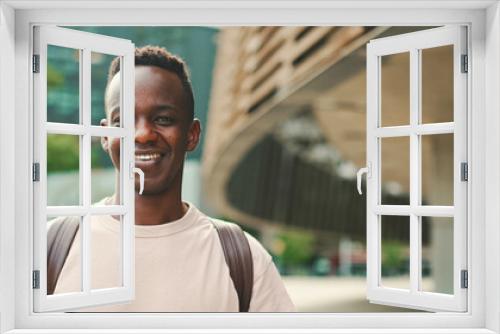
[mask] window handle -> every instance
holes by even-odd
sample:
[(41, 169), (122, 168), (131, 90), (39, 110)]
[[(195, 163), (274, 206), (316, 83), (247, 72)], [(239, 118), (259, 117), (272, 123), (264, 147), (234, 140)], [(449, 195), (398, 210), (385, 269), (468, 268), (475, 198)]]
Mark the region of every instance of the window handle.
[(361, 195), (362, 193), (361, 182), (362, 184), (362, 175), (365, 174), (366, 174), (368, 179), (369, 178), (371, 177), (371, 164), (369, 163), (368, 162), (367, 166), (362, 168), (358, 170), (357, 175), (357, 189), (359, 194)]
[(144, 188), (144, 173), (140, 168), (134, 167), (133, 170), (133, 172), (138, 174), (139, 176), (140, 187), (139, 194), (142, 195)]

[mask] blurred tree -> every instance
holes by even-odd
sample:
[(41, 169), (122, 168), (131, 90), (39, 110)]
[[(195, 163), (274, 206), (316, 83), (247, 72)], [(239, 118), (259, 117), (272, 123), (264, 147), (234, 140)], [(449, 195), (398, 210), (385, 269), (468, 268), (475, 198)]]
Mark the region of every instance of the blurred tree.
[(63, 171), (78, 170), (79, 166), (79, 140), (77, 136), (65, 135), (47, 135), (47, 172)]
[(405, 246), (401, 242), (395, 241), (384, 241), (382, 249), (382, 268), (383, 274), (388, 276), (400, 274), (404, 272), (406, 257), (404, 250), (405, 250)]
[(48, 64), (47, 71), (47, 83), (48, 87), (52, 87), (50, 88), (61, 86), (64, 84), (64, 75), (51, 64)]
[(282, 253), (278, 256), (280, 263), (286, 267), (297, 267), (306, 265), (313, 258), (315, 239), (311, 233), (294, 231), (286, 231), (281, 233), (278, 237), (283, 243), (284, 247)]

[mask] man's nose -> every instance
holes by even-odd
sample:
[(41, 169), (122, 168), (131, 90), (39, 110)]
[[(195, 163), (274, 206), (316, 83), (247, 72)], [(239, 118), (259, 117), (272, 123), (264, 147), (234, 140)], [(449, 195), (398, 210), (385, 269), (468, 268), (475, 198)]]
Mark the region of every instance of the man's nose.
[(146, 143), (154, 141), (157, 139), (157, 134), (154, 130), (153, 124), (152, 124), (146, 120), (142, 120), (140, 119), (135, 121), (135, 142), (142, 143)]

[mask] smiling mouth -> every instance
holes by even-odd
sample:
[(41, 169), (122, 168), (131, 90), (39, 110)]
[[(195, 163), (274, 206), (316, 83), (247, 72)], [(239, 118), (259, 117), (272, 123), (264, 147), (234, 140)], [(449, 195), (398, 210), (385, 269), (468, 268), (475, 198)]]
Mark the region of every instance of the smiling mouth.
[(160, 160), (161, 159), (163, 155), (159, 153), (152, 153), (148, 154), (136, 154), (135, 157), (135, 161), (141, 162), (156, 161)]

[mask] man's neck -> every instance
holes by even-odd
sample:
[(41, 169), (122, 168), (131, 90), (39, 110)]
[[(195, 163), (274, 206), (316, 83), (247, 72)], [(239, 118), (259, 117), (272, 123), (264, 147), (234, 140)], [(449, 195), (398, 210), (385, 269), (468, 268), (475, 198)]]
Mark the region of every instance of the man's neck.
[(167, 193), (159, 195), (138, 195), (136, 192), (135, 199), (135, 225), (155, 225), (167, 223), (180, 219), (185, 215), (188, 209), (188, 205), (182, 202), (180, 195)]
[[(178, 220), (184, 216), (189, 208), (188, 205), (183, 202), (180, 195), (180, 191), (168, 192), (162, 194), (148, 195), (144, 195), (135, 194), (135, 225), (157, 225), (167, 223)], [(115, 194), (112, 201), (116, 204), (120, 202), (119, 197)]]

